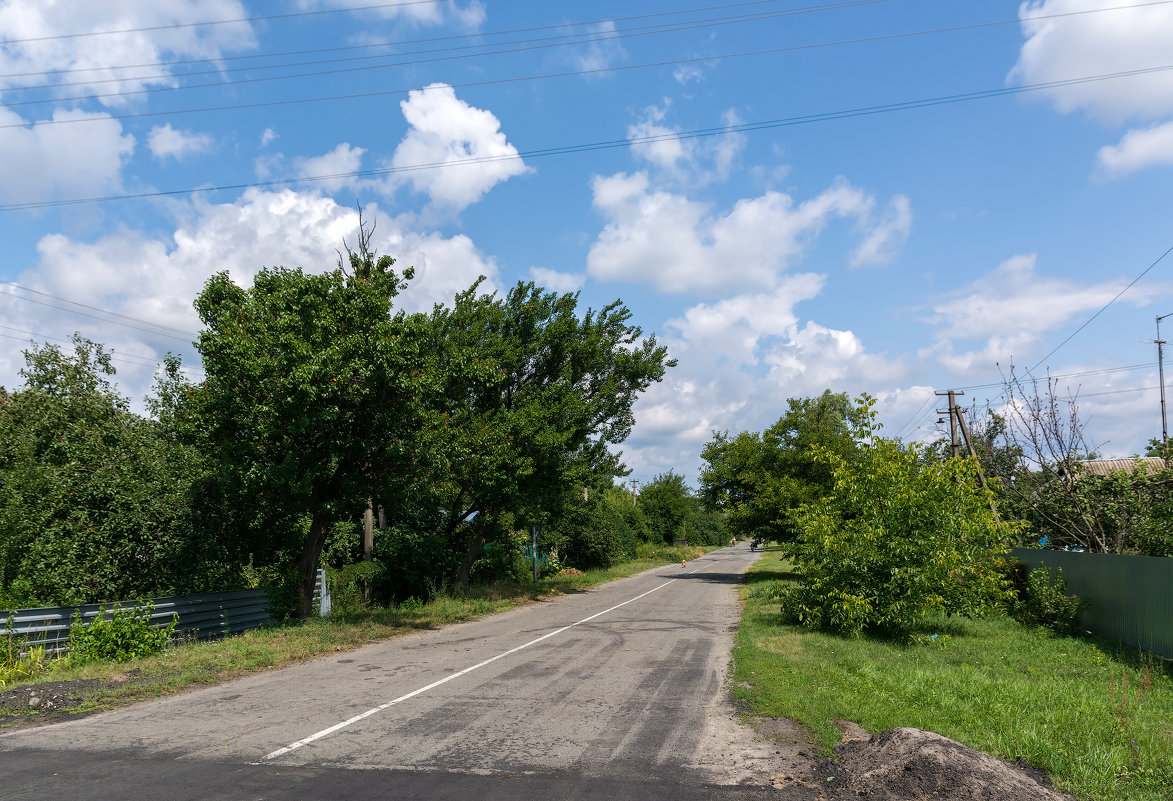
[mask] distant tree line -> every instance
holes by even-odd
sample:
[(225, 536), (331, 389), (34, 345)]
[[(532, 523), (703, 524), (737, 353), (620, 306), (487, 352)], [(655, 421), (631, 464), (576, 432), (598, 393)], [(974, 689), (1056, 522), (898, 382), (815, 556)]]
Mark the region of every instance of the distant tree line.
[[(677, 475), (667, 474), (646, 485), (638, 501), (613, 484), (626, 471), (613, 448), (630, 434), (634, 401), (674, 363), (653, 336), (645, 337), (621, 302), (579, 313), (578, 298), (522, 282), (503, 294), (482, 292), (480, 282), (430, 313), (407, 313), (393, 304), (413, 274), (369, 250), (370, 228), (364, 227), (356, 251), (347, 250), (335, 270), (322, 274), (283, 268), (263, 269), (248, 288), (235, 285), (225, 272), (212, 277), (194, 303), (204, 326), (197, 343), (206, 379), (191, 384), (177, 359), (168, 357), (148, 402), (149, 416), (138, 416), (108, 382), (114, 368), (104, 347), (76, 336), (72, 354), (49, 344), (28, 349), (21, 389), (0, 392), (0, 607), (59, 604), (236, 588), (244, 584), (271, 586), (300, 615), (309, 612), (315, 571), (323, 562), (342, 568), (370, 557), (368, 591), (383, 600), (425, 597), (443, 587), (500, 577), (516, 569), (529, 525), (541, 527), (540, 552), (556, 551), (564, 566), (604, 566), (632, 555), (640, 543), (720, 542), (726, 535), (721, 514), (706, 512)], [(374, 519), (373, 553), (363, 552), (363, 518)]]

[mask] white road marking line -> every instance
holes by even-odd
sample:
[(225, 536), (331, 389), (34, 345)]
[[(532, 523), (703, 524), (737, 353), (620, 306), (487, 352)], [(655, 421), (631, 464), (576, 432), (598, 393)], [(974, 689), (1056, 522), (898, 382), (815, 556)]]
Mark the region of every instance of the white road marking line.
[[(674, 578), (635, 597), (556, 630), (469, 667), (383, 704), (379, 705), (268, 754), (262, 758), (262, 762), (269, 761), (340, 730), (399, 703), (421, 694), (503, 658), (564, 632), (573, 627), (589, 621), (642, 598), (676, 581)], [(711, 562), (684, 575), (690, 575), (710, 566)]]

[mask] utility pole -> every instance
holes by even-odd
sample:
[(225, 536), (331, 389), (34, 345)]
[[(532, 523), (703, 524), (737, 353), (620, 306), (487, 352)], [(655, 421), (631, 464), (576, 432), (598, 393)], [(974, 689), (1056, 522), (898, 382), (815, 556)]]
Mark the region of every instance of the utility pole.
[(1160, 332), (1160, 321), (1172, 315), (1169, 314), (1156, 317), (1157, 339), (1154, 341), (1158, 348), (1159, 377), (1160, 383), (1160, 398), (1162, 422), (1162, 457), (1167, 459), (1168, 443), (1166, 408), (1165, 388), (1165, 384), (1163, 376), (1163, 345), (1165, 341), (1161, 339)]
[[(939, 396), (948, 396), (949, 400), (950, 428), (951, 426), (953, 456), (958, 458), (960, 449), (957, 432), (959, 426), (964, 439), (970, 457), (974, 457), (981, 486), (988, 491), (988, 484), (973, 444), (969, 430), (960, 408), (956, 401), (956, 396), (966, 394), (962, 391), (949, 390), (948, 392), (935, 392)], [(988, 506), (996, 519), (1000, 519), (992, 498)], [(938, 413), (944, 413), (939, 410)]]
[(636, 504), (637, 489), (639, 482), (637, 479), (632, 479), (630, 483), (631, 485), (631, 491), (633, 506)]
[[(949, 409), (951, 437), (952, 456), (957, 459), (960, 455), (960, 446), (958, 435), (957, 419), (954, 415), (954, 410), (956, 406), (956, 395), (964, 395), (964, 391), (958, 391), (950, 390), (946, 392), (935, 392), (934, 394), (938, 396), (947, 396)], [(941, 410), (937, 410), (938, 414), (945, 414)]]

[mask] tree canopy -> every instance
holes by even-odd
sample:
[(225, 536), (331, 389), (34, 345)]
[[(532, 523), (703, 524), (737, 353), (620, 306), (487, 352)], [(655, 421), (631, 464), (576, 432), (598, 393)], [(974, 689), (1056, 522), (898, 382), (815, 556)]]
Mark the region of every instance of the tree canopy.
[(726, 432), (715, 432), (713, 438), (702, 450), (703, 466), (700, 475), (700, 494), (706, 505), (726, 512), (729, 530), (736, 536), (764, 541), (792, 542), (798, 534), (792, 515), (800, 507), (825, 495), (831, 488), (834, 472), (827, 461), (815, 457), (813, 448), (819, 447), (850, 461), (867, 433), (867, 419), (844, 393), (835, 393), (828, 389), (819, 396), (788, 399), (786, 412), (772, 426), (760, 433), (744, 431), (732, 437)]

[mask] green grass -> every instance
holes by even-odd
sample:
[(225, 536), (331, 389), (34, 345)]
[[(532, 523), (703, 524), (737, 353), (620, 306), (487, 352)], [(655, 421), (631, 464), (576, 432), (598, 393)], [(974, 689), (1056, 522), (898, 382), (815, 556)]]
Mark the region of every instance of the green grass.
[(972, 620), (942, 618), (918, 631), (912, 642), (845, 638), (781, 624), (775, 591), (794, 579), (787, 566), (775, 553), (769, 553), (752, 568), (743, 592), (746, 604), (734, 651), (734, 681), (749, 684), (734, 691), (754, 714), (796, 719), (810, 729), (813, 741), (826, 753), (842, 737), (833, 720), (852, 720), (873, 733), (902, 725), (931, 730), (1007, 760), (1019, 758), (1052, 774), (1057, 788), (1073, 794), (1081, 801), (1158, 801), (1169, 798), (1173, 781), (1173, 670), (1170, 663), (1136, 651), (1095, 640), (1057, 636), (1044, 629), (1025, 627), (1007, 618)]
[[(578, 575), (560, 575), (541, 579), (538, 583), (505, 582), (473, 587), (465, 592), (442, 595), (426, 603), (411, 602), (391, 607), (375, 607), (257, 629), (213, 642), (194, 642), (171, 647), (161, 654), (120, 663), (95, 662), (80, 666), (50, 662), (30, 678), (14, 669), (2, 691), (39, 683), (95, 680), (95, 684), (80, 691), (80, 700), (61, 711), (82, 713), (118, 706), (145, 698), (177, 692), (195, 685), (210, 684), (250, 673), (273, 669), (331, 652), (346, 650), (413, 631), (476, 618), (553, 596), (582, 590), (685, 558), (692, 559), (715, 548), (685, 547), (641, 548), (643, 558), (604, 569), (585, 571)], [(5, 726), (19, 725), (39, 716), (35, 713), (14, 716)]]

